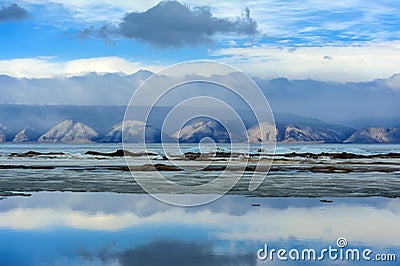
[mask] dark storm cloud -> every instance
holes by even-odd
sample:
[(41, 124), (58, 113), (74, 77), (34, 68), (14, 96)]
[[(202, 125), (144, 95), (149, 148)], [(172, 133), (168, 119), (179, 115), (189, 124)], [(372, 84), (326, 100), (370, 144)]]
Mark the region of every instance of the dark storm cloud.
[(94, 27), (92, 26), (90, 27), (78, 32), (75, 36), (76, 37), (79, 39), (85, 39), (91, 36), (95, 31)]
[(8, 6), (3, 6), (0, 10), (0, 22), (7, 21), (11, 21), (20, 20), (28, 17), (28, 13), (25, 9), (14, 3)]
[(257, 28), (257, 24), (250, 16), (250, 11), (246, 7), (244, 16), (234, 20), (215, 17), (211, 12), (210, 7), (205, 6), (192, 8), (175, 1), (162, 2), (144, 12), (131, 12), (124, 17), (117, 28), (103, 27), (96, 31), (90, 28), (78, 33), (77, 37), (87, 36), (89, 32), (91, 36), (107, 38), (111, 35), (117, 35), (142, 42), (150, 43), (154, 46), (161, 48), (176, 48), (186, 46), (193, 46), (206, 43), (212, 43), (212, 36), (218, 33), (227, 34), (254, 35), (258, 33)]

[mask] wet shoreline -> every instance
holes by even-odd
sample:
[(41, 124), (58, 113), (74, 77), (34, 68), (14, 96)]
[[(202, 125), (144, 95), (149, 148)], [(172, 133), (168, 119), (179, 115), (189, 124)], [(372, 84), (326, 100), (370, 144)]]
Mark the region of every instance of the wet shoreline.
[[(0, 167), (0, 195), (12, 195), (12, 192), (25, 193), (40, 191), (103, 192), (140, 194), (145, 193), (136, 182), (134, 177), (144, 178), (153, 184), (160, 193), (177, 193), (173, 191), (165, 191), (164, 187), (153, 180), (154, 175), (160, 174), (170, 181), (189, 186), (205, 184), (217, 178), (223, 173), (234, 178), (240, 176), (240, 180), (228, 193), (238, 195), (266, 197), (373, 197), (400, 198), (400, 154), (397, 147), (384, 152), (365, 154), (354, 152), (297, 152), (280, 152), (274, 155), (261, 152), (246, 153), (221, 151), (202, 153), (188, 152), (181, 154), (164, 155), (159, 152), (143, 152), (139, 150), (107, 149), (81, 149), (77, 152), (72, 152), (68, 148), (60, 149), (52, 146), (46, 149), (13, 151), (11, 146), (8, 152), (2, 152)], [(249, 193), (248, 184), (253, 176), (266, 178), (262, 185), (255, 191)], [(123, 155), (128, 155), (128, 162), (134, 162), (128, 166)], [(217, 187), (212, 193), (220, 193)]]

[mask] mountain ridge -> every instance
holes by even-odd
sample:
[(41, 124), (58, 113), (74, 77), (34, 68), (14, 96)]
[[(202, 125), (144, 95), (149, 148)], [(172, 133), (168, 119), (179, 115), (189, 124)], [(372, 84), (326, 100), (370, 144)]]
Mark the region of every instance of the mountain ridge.
[[(77, 133), (69, 132), (69, 136), (48, 138), (44, 137), (39, 141), (54, 142), (107, 142), (116, 143), (122, 141), (122, 130), (121, 125), (125, 112), (126, 106), (77, 106), (73, 105), (59, 106), (50, 105), (46, 106), (24, 105), (0, 105), (0, 122), (5, 126), (0, 126), (0, 142), (12, 142), (17, 143), (38, 141), (41, 136), (46, 134), (61, 122), (68, 120), (72, 123), (78, 123), (78, 130), (82, 133), (80, 138)], [(341, 143), (361, 142), (370, 143), (378, 143), (383, 141), (373, 140), (372, 131), (362, 133), (366, 135), (371, 134), (370, 138), (350, 137), (359, 130), (370, 128), (400, 128), (400, 119), (385, 120), (380, 123), (372, 119), (370, 124), (367, 120), (363, 121), (362, 125), (372, 124), (372, 126), (352, 127), (350, 122), (345, 126), (339, 123), (331, 123), (319, 119), (286, 113), (274, 112), (276, 129), (265, 129), (269, 133), (276, 136), (278, 142), (287, 143), (312, 142)], [(171, 107), (160, 106), (153, 108), (147, 124), (147, 141), (152, 142), (161, 142), (161, 136), (164, 142), (176, 141), (177, 132), (164, 126), (165, 116), (171, 111)], [(250, 142), (259, 143), (261, 138), (255, 129), (250, 130), (257, 122), (251, 114), (243, 110), (238, 111), (248, 132), (238, 132), (237, 124), (229, 120), (223, 120), (224, 127), (231, 128), (234, 143), (245, 141), (245, 133), (250, 133)], [(215, 135), (217, 142), (227, 142), (227, 135), (222, 133), (221, 129), (215, 125), (207, 126), (203, 124), (203, 128), (198, 132), (197, 136), (187, 127), (187, 140), (180, 138), (181, 142), (195, 142), (204, 137), (211, 137)], [(133, 138), (134, 134), (142, 134), (140, 128), (145, 123), (137, 121), (136, 127), (126, 139), (136, 142), (137, 138)], [(137, 117), (133, 113), (129, 120), (141, 120), (140, 114), (143, 110), (139, 108)], [(388, 143), (398, 143), (397, 137), (395, 133), (393, 137), (388, 136)], [(219, 109), (212, 109), (213, 112), (219, 112)], [(181, 112), (189, 111), (193, 112), (192, 108)], [(270, 136), (263, 140), (272, 140)], [(161, 132), (161, 127), (168, 132)], [(212, 133), (215, 128), (218, 134)], [(143, 73), (144, 77), (150, 73)], [(90, 136), (85, 136), (86, 132)]]

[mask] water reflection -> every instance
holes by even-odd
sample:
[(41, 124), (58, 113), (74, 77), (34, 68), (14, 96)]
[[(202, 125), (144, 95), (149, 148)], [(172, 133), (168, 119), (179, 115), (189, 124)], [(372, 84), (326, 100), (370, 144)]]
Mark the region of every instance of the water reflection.
[(230, 254), (216, 253), (213, 246), (210, 243), (204, 244), (193, 242), (188, 242), (177, 240), (156, 240), (145, 245), (130, 249), (120, 251), (115, 250), (115, 246), (108, 245), (93, 254), (89, 251), (82, 249), (78, 251), (78, 255), (88, 261), (100, 260), (104, 263), (111, 263), (119, 265), (149, 265), (153, 266), (164, 265), (168, 266), (171, 265), (177, 266), (184, 265), (256, 265), (256, 257), (252, 254)]
[(42, 193), (35, 193), (30, 197), (12, 197), (0, 201), (0, 235), (2, 239), (0, 246), (0, 265), (74, 265), (257, 265), (278, 265), (280, 261), (264, 262), (257, 260), (256, 251), (266, 243), (284, 248), (301, 247), (323, 247), (334, 244), (338, 237), (345, 237), (351, 246), (375, 248), (377, 251), (397, 253), (400, 259), (400, 200), (383, 198), (333, 198), (334, 203), (323, 203), (319, 199), (301, 198), (251, 198), (233, 195), (227, 196), (211, 204), (198, 207), (186, 208), (171, 206), (160, 202), (146, 195), (134, 194), (90, 193)]

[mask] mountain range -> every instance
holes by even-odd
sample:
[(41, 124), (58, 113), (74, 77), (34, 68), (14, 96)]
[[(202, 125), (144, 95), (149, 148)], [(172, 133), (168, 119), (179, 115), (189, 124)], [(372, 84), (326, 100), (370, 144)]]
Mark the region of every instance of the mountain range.
[(380, 127), (364, 128), (357, 130), (348, 127), (328, 124), (318, 120), (303, 118), (302, 122), (299, 117), (295, 117), (296, 123), (290, 122), (277, 122), (275, 127), (268, 123), (255, 124), (244, 132), (228, 132), (225, 126), (218, 122), (208, 119), (198, 119), (188, 122), (178, 131), (168, 134), (151, 125), (146, 125), (143, 121), (130, 120), (117, 123), (106, 133), (102, 134), (86, 124), (68, 119), (57, 124), (45, 132), (40, 132), (31, 128), (25, 128), (12, 137), (9, 136), (9, 130), (5, 126), (0, 124), (0, 142), (5, 142), (10, 141), (15, 143), (32, 142), (59, 143), (89, 143), (93, 142), (114, 143), (118, 143), (122, 141), (133, 143), (140, 142), (145, 138), (147, 142), (152, 143), (178, 141), (181, 143), (197, 143), (206, 138), (210, 138), (218, 143), (241, 142), (247, 141), (246, 134), (250, 143), (258, 143), (276, 140), (282, 143), (305, 143), (309, 142), (328, 143), (400, 143), (400, 127), (393, 127), (389, 128)]
[[(311, 79), (297, 80), (290, 80), (283, 77), (271, 79), (252, 77), (267, 100), (275, 116), (276, 128), (266, 124), (260, 126), (269, 135), (259, 136), (254, 116), (245, 101), (257, 99), (260, 95), (245, 92), (238, 96), (223, 88), (196, 83), (185, 86), (180, 86), (166, 94), (151, 111), (145, 126), (141, 114), (147, 113), (145, 107), (154, 91), (150, 90), (142, 98), (141, 105), (129, 117), (132, 123), (125, 125), (130, 133), (124, 140), (135, 141), (145, 132), (147, 141), (157, 142), (161, 139), (171, 141), (177, 139), (182, 142), (195, 142), (208, 136), (213, 136), (219, 142), (244, 141), (243, 126), (240, 130), (234, 129), (229, 137), (220, 126), (237, 127), (228, 116), (229, 112), (205, 102), (203, 106), (210, 113), (218, 114), (220, 120), (229, 123), (224, 125), (207, 121), (193, 121), (185, 126), (179, 131), (175, 128), (164, 128), (165, 115), (179, 103), (199, 95), (221, 99), (241, 116), (252, 142), (276, 139), (280, 142), (398, 142), (397, 130), (400, 126), (400, 117), (397, 104), (400, 100), (400, 73), (390, 77), (361, 82), (342, 82), (320, 81)], [(57, 142), (120, 142), (122, 138), (122, 121), (128, 103), (136, 89), (148, 78), (154, 74), (149, 71), (142, 70), (128, 75), (121, 73), (89, 73), (79, 76), (59, 76), (51, 78), (18, 78), (0, 74), (0, 89), (2, 93), (0, 101), (0, 142), (25, 142), (34, 141)], [(219, 84), (241, 83), (234, 73), (214, 74), (208, 78)], [(195, 104), (184, 110), (182, 106), (177, 113), (176, 121), (182, 121), (188, 115), (202, 113)], [(156, 75), (156, 84), (179, 84), (175, 76)], [(202, 79), (202, 76), (193, 75), (193, 79)]]

